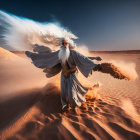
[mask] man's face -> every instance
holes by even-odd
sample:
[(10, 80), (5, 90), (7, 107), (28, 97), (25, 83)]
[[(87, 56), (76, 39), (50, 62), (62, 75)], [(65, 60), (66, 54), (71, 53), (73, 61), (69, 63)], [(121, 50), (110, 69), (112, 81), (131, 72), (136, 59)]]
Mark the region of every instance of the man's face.
[(67, 47), (69, 46), (69, 44), (67, 40), (64, 40), (63, 43), (64, 46)]

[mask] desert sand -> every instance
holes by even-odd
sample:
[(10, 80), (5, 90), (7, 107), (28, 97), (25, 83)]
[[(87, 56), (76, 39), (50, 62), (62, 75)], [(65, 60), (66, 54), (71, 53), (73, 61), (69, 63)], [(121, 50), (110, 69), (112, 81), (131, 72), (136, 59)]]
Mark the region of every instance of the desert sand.
[[(139, 95), (140, 87), (140, 78), (138, 78), (132, 81), (128, 81), (115, 79), (109, 75), (97, 72), (95, 72), (87, 79), (79, 74), (79, 80), (84, 84), (91, 86), (97, 82), (101, 85), (99, 87), (95, 85), (86, 96), (87, 102), (83, 103), (81, 107), (76, 109), (76, 112), (73, 112), (70, 107), (68, 112), (61, 113), (60, 90), (60, 74), (50, 79), (47, 79), (41, 69), (34, 67), (29, 59), (22, 53), (17, 53), (10, 52), (0, 47), (0, 139), (4, 140), (71, 140), (75, 139), (82, 140), (114, 140), (112, 139), (121, 140), (140, 140), (140, 93)], [(130, 71), (134, 62), (136, 65), (136, 71), (140, 77), (140, 54), (138, 53), (115, 53), (96, 53), (91, 55), (101, 56), (104, 61), (115, 61), (127, 66)]]

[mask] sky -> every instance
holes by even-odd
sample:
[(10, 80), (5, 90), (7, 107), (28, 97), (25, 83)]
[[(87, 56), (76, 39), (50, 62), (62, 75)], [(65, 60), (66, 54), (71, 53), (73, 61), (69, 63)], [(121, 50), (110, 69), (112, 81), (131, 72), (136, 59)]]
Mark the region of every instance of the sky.
[(66, 28), (67, 28), (80, 38), (75, 42), (80, 45), (84, 45), (88, 46), (89, 50), (140, 50), (140, 0), (27, 0), (29, 1), (23, 0), (0, 0), (0, 9), (18, 16), (26, 17), (38, 21), (43, 22), (48, 21), (52, 22), (56, 21)]

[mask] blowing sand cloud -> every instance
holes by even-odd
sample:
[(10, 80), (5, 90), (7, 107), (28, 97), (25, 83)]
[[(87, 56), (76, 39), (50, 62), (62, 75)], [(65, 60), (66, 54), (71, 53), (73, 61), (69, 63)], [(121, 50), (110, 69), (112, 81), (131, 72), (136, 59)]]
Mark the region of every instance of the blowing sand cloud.
[(59, 46), (61, 38), (66, 38), (69, 40), (72, 45), (74, 45), (74, 43), (72, 39), (77, 39), (77, 38), (74, 34), (69, 31), (68, 31), (58, 23), (52, 23), (46, 22), (42, 23), (34, 21), (30, 19), (25, 18), (16, 16), (2, 11), (0, 9), (0, 27), (3, 28), (3, 33), (1, 33), (1, 37), (2, 36), (5, 43), (3, 44), (2, 45), (11, 47), (12, 49), (17, 50), (23, 50), (31, 48), (32, 44), (38, 43), (39, 44), (45, 45), (50, 44), (55, 46)]
[(136, 71), (136, 64), (132, 62), (130, 63), (131, 62), (118, 61), (114, 60), (110, 60), (110, 62), (114, 64), (116, 66), (120, 68), (122, 72), (129, 76), (131, 80), (136, 80), (134, 79), (138, 78), (138, 75)]

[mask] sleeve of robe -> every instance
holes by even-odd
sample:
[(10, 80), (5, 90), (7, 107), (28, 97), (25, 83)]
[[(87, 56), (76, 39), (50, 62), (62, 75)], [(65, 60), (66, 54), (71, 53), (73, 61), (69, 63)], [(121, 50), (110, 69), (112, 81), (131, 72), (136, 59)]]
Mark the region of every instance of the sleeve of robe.
[(36, 67), (44, 69), (43, 72), (45, 72), (47, 77), (49, 78), (50, 77), (54, 76), (60, 72), (61, 70), (61, 66), (59, 61), (58, 54), (59, 51), (48, 53), (34, 53), (27, 51), (25, 53), (28, 57), (32, 59), (32, 62)]
[(59, 63), (58, 53), (59, 51), (54, 52), (50, 53), (33, 53), (29, 51), (26, 51), (25, 53), (28, 57), (32, 59), (32, 62), (36, 67), (41, 68), (47, 68), (45, 67), (50, 68), (54, 66)]
[(91, 60), (87, 57), (86, 57), (83, 55), (79, 53), (74, 50), (71, 50), (72, 56), (75, 63), (78, 68), (82, 74), (86, 77), (90, 76), (88, 75), (93, 73), (92, 72), (93, 68), (98, 64), (96, 64)]
[(46, 68), (42, 71), (45, 73), (46, 73), (46, 77), (48, 77), (49, 78), (54, 76), (60, 72), (62, 68), (61, 69), (61, 64), (59, 62), (58, 64), (50, 68)]

